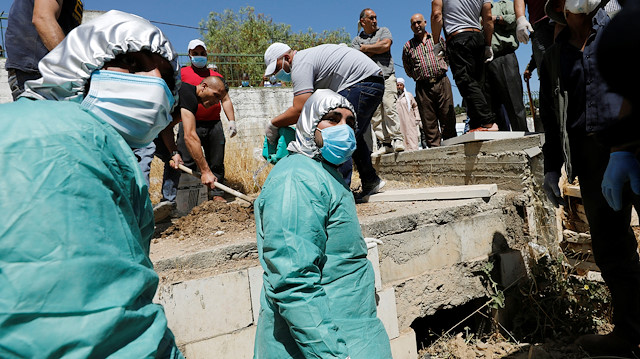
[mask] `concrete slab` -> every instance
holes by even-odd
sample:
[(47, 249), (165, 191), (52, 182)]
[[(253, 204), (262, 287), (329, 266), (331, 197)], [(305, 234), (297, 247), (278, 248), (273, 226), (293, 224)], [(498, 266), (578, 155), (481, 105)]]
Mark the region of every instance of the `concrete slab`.
[(263, 274), (264, 272), (262, 266), (254, 267), (248, 269), (249, 284), (250, 290), (253, 322), (256, 326), (260, 310), (260, 298), (263, 285)]
[(525, 137), (525, 132), (511, 131), (483, 131), (481, 132), (477, 131), (468, 133), (452, 138), (442, 141), (442, 146), (448, 146), (465, 143), (472, 142), (481, 141), (496, 140), (509, 139), (521, 137)]
[(372, 263), (374, 274), (374, 279), (376, 292), (381, 291), (382, 289), (382, 282), (380, 273), (380, 269), (379, 252), (378, 246), (376, 246), (368, 250), (367, 259)]
[(169, 326), (176, 338), (178, 344), (192, 343), (232, 332), (247, 327), (253, 323), (248, 275), (246, 270), (227, 273), (204, 279), (193, 280), (166, 286), (159, 288), (158, 300), (164, 307)]
[(521, 252), (516, 250), (506, 252), (497, 254), (497, 260), (499, 268), (499, 278), (501, 286), (506, 288), (519, 281), (527, 278), (527, 272)]
[(440, 200), (479, 198), (485, 198), (494, 195), (497, 191), (497, 184), (479, 184), (477, 185), (453, 186), (436, 187), (412, 189), (394, 190), (387, 191), (369, 196), (367, 202), (385, 202), (398, 201), (396, 202), (411, 201)]
[(249, 359), (253, 358), (253, 353), (256, 331), (257, 326), (253, 325), (232, 333), (193, 343), (186, 345), (185, 353), (185, 357), (191, 359), (208, 359), (212, 358), (221, 359)]
[(396, 304), (395, 295), (395, 291), (393, 287), (390, 287), (377, 293), (378, 300), (377, 307), (377, 317), (381, 320), (390, 339), (396, 339), (399, 335), (399, 330), (398, 325)]
[(418, 359), (417, 347), (417, 343), (415, 333), (412, 329), (407, 329), (409, 330), (403, 332), (398, 338), (391, 340), (390, 345), (391, 343), (392, 359)]
[(508, 235), (502, 211), (496, 210), (469, 217), (464, 217), (452, 222), (444, 224), (432, 224), (420, 227), (413, 231), (396, 234), (381, 238), (385, 243), (380, 249), (381, 262), (380, 267), (383, 286), (398, 281), (404, 280), (421, 275), (428, 271), (450, 266), (462, 262), (468, 261), (483, 255), (491, 254), (495, 243), (504, 241)]

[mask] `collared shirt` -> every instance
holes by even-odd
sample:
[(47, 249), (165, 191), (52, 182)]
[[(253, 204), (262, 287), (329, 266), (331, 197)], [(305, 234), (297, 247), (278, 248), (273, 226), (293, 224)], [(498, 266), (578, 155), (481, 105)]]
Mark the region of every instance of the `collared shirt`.
[[(360, 50), (360, 46), (364, 44), (374, 44), (381, 40), (388, 39), (393, 41), (391, 33), (387, 27), (381, 27), (376, 29), (374, 33), (368, 34), (363, 31), (357, 36), (352, 41), (351, 47)], [(394, 65), (390, 51), (372, 55), (371, 59), (379, 65), (382, 70), (384, 77), (387, 78), (395, 73)]]
[[(420, 39), (415, 36), (406, 43), (403, 48), (403, 64), (406, 74), (416, 81), (421, 80), (427, 80), (431, 78), (438, 78), (445, 74), (448, 68), (444, 58), (437, 59), (433, 49), (434, 45), (431, 34), (427, 34), (427, 36)], [(441, 36), (440, 42), (445, 50), (445, 41)]]
[(502, 16), (502, 23), (495, 22), (494, 31), (491, 42), (495, 57), (502, 56), (513, 52), (518, 48), (519, 43), (516, 37), (516, 20), (513, 1), (504, 0), (493, 1), (491, 11), (493, 16)]

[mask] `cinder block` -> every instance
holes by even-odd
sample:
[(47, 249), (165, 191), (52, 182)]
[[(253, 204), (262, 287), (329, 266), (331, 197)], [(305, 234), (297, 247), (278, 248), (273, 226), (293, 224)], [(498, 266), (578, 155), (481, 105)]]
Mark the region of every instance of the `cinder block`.
[(415, 333), (412, 328), (407, 330), (403, 332), (399, 337), (390, 341), (391, 346), (392, 358), (395, 359), (418, 359), (417, 347), (417, 343)]
[(253, 323), (257, 325), (257, 322), (260, 310), (260, 298), (263, 285), (263, 274), (264, 272), (261, 266), (257, 266), (248, 269), (249, 284), (250, 290), (252, 311), (253, 317)]
[(253, 325), (250, 327), (228, 334), (186, 345), (185, 353), (185, 357), (189, 359), (209, 359), (213, 358), (220, 359), (249, 359), (253, 358), (253, 353), (256, 331), (257, 326)]
[(497, 254), (498, 262), (499, 262), (500, 284), (504, 287), (509, 287), (515, 282), (527, 277), (527, 273), (523, 259), (520, 251), (516, 250)]
[(253, 323), (248, 275), (246, 270), (222, 274), (208, 278), (183, 282), (163, 287), (158, 293), (158, 302), (164, 306), (169, 326), (175, 335), (177, 344), (190, 343), (233, 332), (242, 328), (247, 327)]
[(390, 339), (396, 339), (399, 335), (399, 331), (397, 313), (395, 294), (395, 289), (391, 287), (377, 293), (378, 298), (377, 309), (377, 317), (381, 320)]
[(380, 265), (378, 245), (368, 250), (367, 259), (372, 263), (374, 274), (375, 288), (377, 292), (382, 290), (382, 282), (380, 272)]

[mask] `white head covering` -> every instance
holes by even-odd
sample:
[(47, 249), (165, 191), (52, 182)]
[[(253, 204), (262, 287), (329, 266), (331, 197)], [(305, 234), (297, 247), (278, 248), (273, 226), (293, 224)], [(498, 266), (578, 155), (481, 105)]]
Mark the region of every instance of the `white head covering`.
[(39, 68), (42, 78), (25, 82), (25, 92), (21, 95), (34, 99), (67, 100), (82, 101), (86, 82), (90, 79), (92, 72), (101, 68), (107, 62), (124, 53), (146, 50), (159, 54), (170, 62), (173, 69), (176, 82), (173, 94), (176, 99), (180, 83), (177, 58), (177, 54), (169, 41), (159, 29), (148, 21), (138, 16), (115, 10), (112, 10), (88, 22), (77, 27), (68, 34), (63, 41), (40, 61)]
[(292, 152), (303, 154), (309, 157), (313, 158), (320, 154), (320, 151), (315, 143), (314, 134), (317, 127), (322, 117), (332, 110), (338, 108), (346, 108), (352, 111), (355, 117), (355, 111), (352, 105), (347, 99), (333, 91), (328, 89), (319, 89), (314, 92), (305, 103), (300, 116), (296, 125), (296, 140), (289, 143), (287, 149)]
[(398, 84), (399, 83), (405, 84), (405, 82), (404, 78), (399, 77), (396, 79)]

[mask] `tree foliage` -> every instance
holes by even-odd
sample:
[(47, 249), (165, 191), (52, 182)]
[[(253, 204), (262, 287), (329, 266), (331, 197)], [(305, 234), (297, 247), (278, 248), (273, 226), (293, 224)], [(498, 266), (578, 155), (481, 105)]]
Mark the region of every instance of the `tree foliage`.
[(237, 13), (227, 8), (223, 13), (211, 12), (206, 20), (200, 22), (200, 27), (204, 29), (201, 33), (210, 57), (210, 61), (214, 61), (219, 67), (219, 71), (229, 80), (232, 85), (236, 85), (244, 71), (250, 75), (252, 85), (256, 86), (260, 83), (264, 72), (263, 54), (267, 47), (274, 42), (283, 42), (295, 49), (303, 49), (327, 43), (350, 43), (350, 37), (344, 28), (333, 30), (324, 30), (319, 33), (314, 31), (310, 28), (305, 32), (293, 32), (290, 25), (282, 23), (277, 23), (268, 15), (256, 13), (254, 8), (250, 6), (240, 8)]

